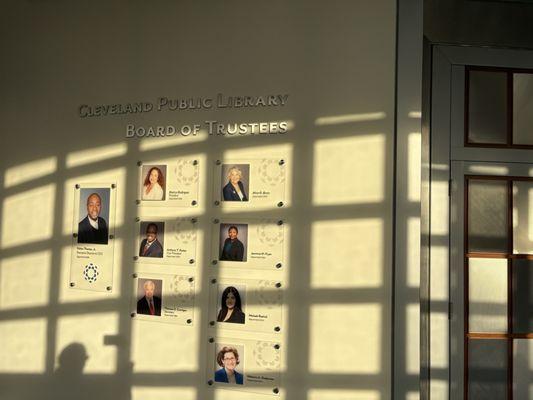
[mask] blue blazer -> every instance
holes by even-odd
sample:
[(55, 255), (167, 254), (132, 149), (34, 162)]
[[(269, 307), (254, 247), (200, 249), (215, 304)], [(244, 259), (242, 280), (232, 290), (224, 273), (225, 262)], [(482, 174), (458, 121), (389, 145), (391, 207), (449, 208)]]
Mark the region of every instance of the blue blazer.
[[(218, 382), (229, 383), (227, 375), (225, 368), (221, 368), (215, 372), (215, 381)], [(243, 375), (239, 373), (236, 371), (234, 371), (236, 384), (242, 385), (243, 383)]]
[[(222, 191), (223, 193), (223, 197), (224, 201), (241, 201), (241, 200), (238, 195), (237, 192), (232, 185), (230, 181), (224, 187)], [(243, 184), (239, 180), (238, 185), (243, 196), (242, 201), (248, 201), (248, 199), (246, 193), (245, 193)]]

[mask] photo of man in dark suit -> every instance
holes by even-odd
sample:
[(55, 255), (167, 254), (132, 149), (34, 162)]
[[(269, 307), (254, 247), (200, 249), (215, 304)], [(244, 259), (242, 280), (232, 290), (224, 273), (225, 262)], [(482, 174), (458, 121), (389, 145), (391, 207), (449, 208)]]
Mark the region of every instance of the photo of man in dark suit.
[(78, 243), (101, 244), (108, 244), (108, 228), (106, 220), (99, 216), (102, 208), (102, 201), (100, 195), (96, 193), (91, 193), (87, 199), (87, 216), (80, 221), (78, 227)]
[(139, 257), (152, 257), (163, 258), (163, 247), (157, 238), (158, 230), (157, 224), (153, 223), (149, 223), (146, 228), (146, 238), (142, 240), (139, 250)]
[(142, 314), (156, 316), (161, 316), (161, 298), (154, 296), (155, 287), (155, 283), (151, 280), (147, 280), (143, 285), (144, 291), (144, 297), (138, 300), (137, 305), (137, 313)]

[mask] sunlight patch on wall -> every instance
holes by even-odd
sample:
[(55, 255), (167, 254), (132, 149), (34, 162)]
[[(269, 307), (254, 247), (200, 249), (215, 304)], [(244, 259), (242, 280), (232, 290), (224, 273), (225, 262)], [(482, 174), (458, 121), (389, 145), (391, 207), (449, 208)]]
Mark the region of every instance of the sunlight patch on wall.
[(440, 246), (432, 246), (431, 251), (431, 277), (430, 288), (432, 300), (439, 301), (448, 301), (449, 295), (448, 280), (449, 282), (448, 273), (448, 253), (447, 248)]
[(92, 148), (69, 153), (66, 157), (66, 167), (71, 168), (89, 164), (97, 163), (101, 161), (118, 157), (125, 155), (127, 152), (127, 144), (124, 142)]
[(406, 395), (405, 400), (420, 400), (420, 393), (418, 392), (408, 392)]
[(430, 350), (431, 368), (446, 368), (448, 364), (448, 314), (444, 312), (438, 313), (433, 311), (430, 320)]
[(408, 178), (407, 182), (408, 188), (408, 200), (414, 202), (420, 202), (421, 178), (421, 136), (420, 132), (413, 132), (408, 134), (408, 172), (407, 170)]
[(168, 387), (146, 386), (133, 386), (131, 393), (131, 400), (177, 400), (175, 399), (184, 400), (196, 400), (196, 389), (193, 387)]
[(0, 347), (0, 372), (5, 373), (42, 373), (45, 369), (46, 343), (46, 330), (47, 322), (45, 318), (40, 318), (36, 319), (31, 319), (11, 321), (4, 321), (0, 322), (0, 336), (2, 343)]
[(318, 140), (315, 144), (314, 149), (313, 194), (313, 205), (325, 205), (359, 203), (376, 203), (384, 200), (385, 174), (385, 136), (381, 134), (334, 139)]
[(431, 212), (432, 213), (431, 220), (431, 235), (447, 235), (449, 222), (448, 215), (448, 203), (449, 199), (448, 192), (448, 181), (439, 181), (437, 182), (432, 182), (432, 205), (434, 205)]
[(52, 233), (54, 220), (55, 200), (55, 184), (50, 184), (8, 197), (4, 200), (4, 204), (2, 208), (2, 241), (2, 249), (48, 239), (52, 237)]
[[(295, 125), (294, 121), (290, 120), (278, 120), (274, 121), (254, 121), (244, 122), (244, 121), (228, 124), (223, 124), (225, 128), (224, 132), (228, 132), (228, 128), (230, 133), (226, 133), (223, 137), (226, 138), (247, 137), (251, 135), (260, 136), (258, 135), (266, 136), (275, 134), (278, 135), (282, 135), (294, 129)], [(216, 130), (214, 130), (213, 135), (216, 136)], [(253, 126), (252, 124), (258, 124)]]
[(42, 159), (33, 161), (12, 167), (7, 169), (4, 176), (4, 187), (7, 188), (48, 175), (53, 174), (57, 169), (57, 157), (49, 157)]
[(420, 284), (420, 247), (421, 243), (420, 234), (420, 217), (409, 217), (407, 221), (407, 274), (406, 278), (408, 287), (418, 288)]
[(322, 126), (327, 125), (344, 124), (342, 123), (360, 122), (381, 120), (386, 118), (386, 112), (373, 112), (371, 113), (360, 113), (331, 116), (320, 117), (315, 120), (315, 125)]
[(34, 253), (3, 259), (0, 265), (0, 309), (4, 310), (16, 308), (38, 306), (47, 304), (49, 299), (49, 289), (51, 266), (51, 250)]
[[(62, 350), (74, 342), (80, 343), (85, 347), (88, 357), (84, 371), (84, 373), (113, 373), (116, 371), (117, 349), (116, 345), (104, 345), (104, 337), (110, 335), (117, 335), (118, 331), (118, 313), (112, 313), (105, 313), (73, 315), (60, 317), (57, 324), (56, 343), (56, 369), (58, 366), (58, 358)], [(82, 304), (80, 310), (87, 310), (87, 306)]]
[(369, 390), (338, 389), (309, 389), (307, 400), (378, 400), (383, 399), (379, 391)]
[(421, 111), (411, 111), (408, 113), (408, 117), (411, 118), (416, 119), (420, 119), (422, 115)]
[(132, 339), (132, 360), (134, 363), (134, 372), (158, 372), (197, 371), (199, 367), (198, 350), (198, 333), (189, 327), (166, 323), (155, 323), (148, 321), (134, 321)]
[(311, 306), (310, 321), (310, 331), (309, 368), (310, 372), (331, 374), (370, 373), (375, 374), (381, 372), (382, 328), (381, 320), (382, 314), (382, 307), (378, 304), (320, 304)]
[(430, 400), (449, 400), (448, 387), (448, 383), (446, 380), (436, 379), (430, 379)]
[(333, 288), (360, 287), (379, 287), (383, 282), (383, 221), (379, 219), (356, 219), (352, 220), (326, 221), (312, 223), (311, 285), (316, 288), (325, 287)]
[(413, 304), (408, 304), (406, 308), (405, 324), (406, 328), (406, 341), (405, 345), (406, 363), (406, 372), (409, 374), (415, 375), (419, 374), (420, 368), (420, 305), (417, 303)]
[(146, 151), (171, 147), (190, 144), (204, 141), (208, 139), (208, 134), (207, 130), (203, 129), (198, 132), (198, 135), (193, 135), (185, 136), (178, 134), (172, 136), (158, 137), (142, 137), (139, 141), (139, 149), (141, 152)]

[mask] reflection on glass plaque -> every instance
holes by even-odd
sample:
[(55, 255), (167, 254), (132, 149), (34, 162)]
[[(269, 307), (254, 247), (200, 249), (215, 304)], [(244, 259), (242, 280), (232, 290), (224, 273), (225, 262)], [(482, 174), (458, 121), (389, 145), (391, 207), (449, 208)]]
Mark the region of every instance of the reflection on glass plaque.
[(286, 177), (286, 160), (281, 157), (276, 158), (262, 159), (229, 160), (217, 161), (214, 178), (214, 204), (224, 208), (239, 207), (281, 207), (286, 205), (285, 193)]
[(533, 181), (513, 181), (513, 252), (516, 254), (533, 254)]
[(77, 184), (74, 189), (74, 196), (75, 200), (72, 232), (73, 231), (70, 272), (70, 287), (80, 289), (99, 291), (112, 291), (113, 279), (114, 244), (116, 184)]
[(513, 144), (526, 145), (533, 145), (533, 74), (514, 73), (513, 76)]
[(507, 400), (507, 361), (508, 357), (507, 352), (507, 340), (488, 339), (477, 339), (473, 340), (469, 340), (468, 347), (468, 400)]
[(167, 322), (188, 325), (193, 325), (193, 319), (195, 288), (194, 278), (191, 276), (164, 274), (142, 273), (138, 273), (134, 275), (133, 283), (132, 316), (141, 320)]
[(246, 220), (234, 218), (234, 219), (214, 220), (213, 235), (213, 265), (247, 268), (265, 268), (274, 269), (283, 267), (285, 248), (285, 224), (280, 220)]
[(210, 297), (210, 309), (209, 316), (212, 327), (216, 324), (219, 328), (246, 331), (252, 331), (272, 333), (277, 333), (281, 332), (282, 312), (282, 283), (277, 281), (259, 280), (225, 279), (213, 279), (211, 280)]
[(140, 163), (139, 172), (139, 187), (138, 198), (140, 206), (155, 207), (170, 207), (174, 206), (183, 207), (197, 206), (198, 202), (199, 160), (195, 158), (177, 158), (171, 159)]
[(507, 143), (507, 73), (503, 72), (487, 71), (469, 71), (469, 88), (468, 117), (468, 141), (472, 143), (503, 144)]
[(506, 253), (508, 244), (507, 231), (507, 182), (496, 180), (469, 180), (468, 189), (468, 238), (469, 252), (493, 252)]
[(278, 342), (218, 337), (209, 339), (207, 369), (206, 373), (208, 385), (220, 388), (274, 395), (279, 394), (280, 389), (281, 347)]
[(513, 259), (513, 264), (513, 333), (533, 333), (533, 260), (521, 259)]
[(507, 282), (507, 275), (508, 271), (506, 259), (470, 258), (468, 267), (469, 277), (469, 332), (507, 333), (508, 329), (507, 308), (508, 303)]
[(195, 265), (196, 261), (196, 219), (155, 217), (157, 218), (144, 218), (137, 223), (137, 230), (138, 234), (135, 259), (142, 263), (157, 264), (186, 265)]

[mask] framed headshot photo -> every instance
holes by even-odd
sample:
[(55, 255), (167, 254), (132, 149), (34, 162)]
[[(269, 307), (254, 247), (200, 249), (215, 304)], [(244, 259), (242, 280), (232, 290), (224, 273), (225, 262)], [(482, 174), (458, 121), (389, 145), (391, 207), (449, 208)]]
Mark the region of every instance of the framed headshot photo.
[(82, 188), (80, 191), (79, 201), (77, 243), (82, 244), (108, 244), (109, 232), (110, 198), (110, 188)]
[(224, 323), (245, 324), (246, 316), (245, 312), (246, 296), (246, 286), (241, 284), (236, 284), (234, 285), (218, 285), (217, 308), (217, 322)]
[(247, 262), (248, 235), (248, 224), (244, 224), (220, 223), (219, 246), (219, 260), (225, 261)]
[(245, 369), (244, 362), (245, 358), (244, 349), (244, 345), (217, 343), (215, 347), (214, 381), (218, 383), (237, 385), (244, 385), (244, 373)]
[(140, 224), (140, 230), (139, 234), (140, 238), (140, 243), (138, 251), (138, 257), (163, 258), (164, 253), (165, 223), (161, 221), (142, 221)]
[(243, 202), (247, 202), (249, 199), (250, 173), (250, 164), (222, 164), (221, 171), (221, 201)]
[(146, 165), (142, 165), (141, 174), (141, 200), (146, 201), (164, 201), (166, 196), (167, 168), (166, 164), (148, 164)]
[(161, 316), (162, 300), (162, 279), (155, 279), (144, 278), (138, 279), (137, 290), (137, 305), (136, 309), (138, 314), (154, 316)]

